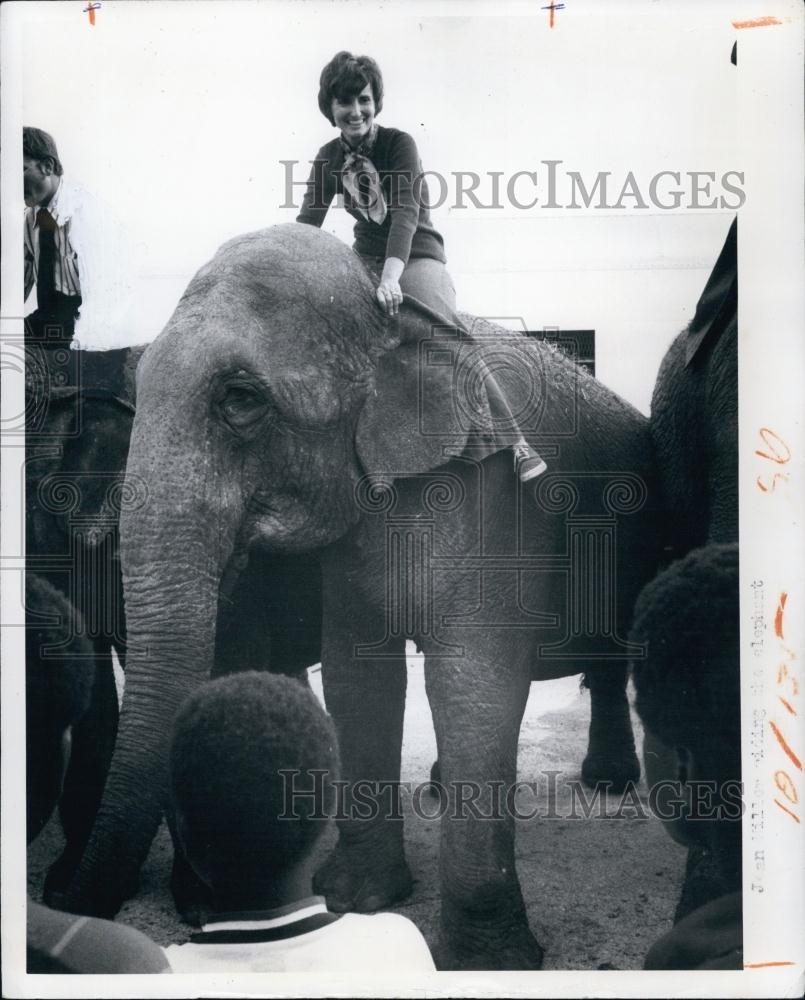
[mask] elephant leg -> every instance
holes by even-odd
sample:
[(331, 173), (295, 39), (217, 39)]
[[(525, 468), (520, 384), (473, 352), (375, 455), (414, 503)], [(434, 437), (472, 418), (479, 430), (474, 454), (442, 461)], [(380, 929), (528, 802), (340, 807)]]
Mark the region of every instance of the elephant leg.
[(583, 781), (591, 788), (603, 784), (607, 792), (621, 793), (629, 782), (637, 782), (640, 777), (640, 764), (636, 754), (626, 689), (628, 674), (626, 664), (610, 663), (592, 668), (585, 675), (584, 684), (590, 689), (591, 707), (588, 747), (581, 771)]
[[(314, 889), (325, 895), (331, 910), (369, 912), (391, 906), (411, 893), (412, 879), (404, 854), (402, 817), (399, 807), (400, 766), (407, 673), (403, 638), (398, 639), (399, 655), (389, 659), (356, 659), (354, 634), (334, 636), (325, 632), (322, 678), (326, 707), (334, 720), (339, 737), (344, 787), (343, 807), (338, 816), (339, 839), (336, 848), (315, 876)], [(378, 634), (383, 635), (382, 618)]]
[(439, 658), (426, 659), (426, 686), (435, 724), (442, 784), (446, 795), (446, 811), (442, 814), (440, 856), (441, 908), (439, 939), (433, 956), (439, 969), (539, 969), (544, 953), (528, 926), (525, 907), (515, 867), (514, 849), (515, 825), (507, 791), (515, 785), (518, 735), (530, 685), (528, 664), (505, 662), (506, 657), (466, 656), (459, 661)]
[(96, 642), (96, 661), (95, 678), (90, 706), (79, 722), (73, 727), (71, 756), (60, 801), (60, 816), (66, 842), (63, 852), (50, 868), (45, 881), (43, 897), (48, 906), (58, 906), (61, 897), (67, 888), (84, 852), (100, 803), (114, 748), (118, 722), (118, 701), (109, 644)]

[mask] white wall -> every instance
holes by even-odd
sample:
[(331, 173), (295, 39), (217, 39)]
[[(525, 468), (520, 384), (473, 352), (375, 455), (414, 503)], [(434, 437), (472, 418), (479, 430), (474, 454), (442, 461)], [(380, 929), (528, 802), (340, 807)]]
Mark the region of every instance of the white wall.
[[(320, 145), (336, 134), (315, 105), (319, 71), (340, 47), (374, 55), (384, 72), (387, 96), (380, 122), (408, 130), (417, 138), (425, 169), (451, 173), (532, 170), (544, 175), (543, 160), (554, 159), (592, 181), (598, 171), (611, 170), (616, 190), (630, 169), (644, 192), (658, 170), (740, 171), (734, 152), (736, 70), (728, 60), (735, 34), (725, 5), (635, 0), (627, 4), (568, 1), (551, 30), (541, 4), (256, 2), (122, 3), (104, 0), (92, 28), (81, 3), (18, 5), (14, 16), (26, 22), (23, 99), (24, 121), (53, 133), (68, 173), (113, 205), (142, 251), (141, 340), (156, 336), (193, 272), (231, 235), (294, 218), (284, 202), (284, 159), (299, 159), (298, 180)], [(522, 318), (528, 327), (596, 328), (599, 377), (646, 412), (659, 360), (674, 335), (689, 320), (732, 216), (726, 209), (663, 210), (483, 209), (442, 206), (433, 215), (443, 234), (461, 308), (487, 316)], [(349, 240), (352, 222), (344, 212), (332, 210), (328, 228)]]

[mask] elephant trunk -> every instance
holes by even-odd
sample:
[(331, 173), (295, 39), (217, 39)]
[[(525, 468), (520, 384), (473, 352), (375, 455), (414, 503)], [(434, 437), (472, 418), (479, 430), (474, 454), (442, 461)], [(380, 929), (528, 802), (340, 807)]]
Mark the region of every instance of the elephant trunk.
[(138, 461), (135, 433), (128, 469), (149, 485), (148, 495), (138, 509), (121, 511), (120, 534), (128, 635), (126, 681), (115, 751), (102, 802), (88, 847), (65, 900), (66, 910), (111, 917), (136, 889), (139, 870), (147, 855), (166, 804), (168, 758), (173, 719), (182, 701), (210, 675), (214, 657), (219, 581), (233, 548), (240, 503), (230, 504), (232, 518), (225, 518), (226, 500), (210, 481), (201, 484), (176, 471), (170, 480)]

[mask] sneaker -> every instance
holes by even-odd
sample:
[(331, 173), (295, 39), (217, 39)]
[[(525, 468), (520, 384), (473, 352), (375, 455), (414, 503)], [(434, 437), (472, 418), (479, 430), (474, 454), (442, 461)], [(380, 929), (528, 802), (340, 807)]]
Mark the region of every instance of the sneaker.
[(532, 480), (546, 471), (547, 466), (543, 459), (528, 445), (518, 445), (513, 448), (515, 472), (522, 483)]

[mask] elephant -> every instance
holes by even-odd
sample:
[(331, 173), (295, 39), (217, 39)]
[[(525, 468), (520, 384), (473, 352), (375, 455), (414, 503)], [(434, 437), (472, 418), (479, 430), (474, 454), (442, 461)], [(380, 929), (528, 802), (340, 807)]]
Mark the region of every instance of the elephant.
[[(666, 563), (681, 558), (693, 550), (711, 544), (738, 544), (738, 282), (737, 259), (738, 219), (732, 222), (718, 259), (699, 300), (691, 324), (676, 337), (662, 361), (652, 397), (650, 427), (659, 478)], [(689, 849), (685, 878), (675, 916), (677, 922), (699, 906), (735, 888), (724, 883), (709, 852), (694, 846)], [(675, 760), (675, 751), (649, 736), (644, 751), (656, 759), (658, 769)]]
[[(118, 699), (113, 669), (112, 650), (125, 664), (125, 625), (122, 584), (117, 552), (117, 521), (133, 413), (133, 373), (143, 348), (96, 352), (28, 347), (26, 370), (26, 569), (59, 594), (71, 611), (65, 647), (78, 639), (94, 662), (94, 681), (89, 708), (73, 729), (72, 752), (59, 804), (66, 845), (59, 859), (51, 866), (45, 884), (45, 901), (55, 902), (67, 887), (84, 850), (100, 801), (114, 746), (118, 717)], [(28, 608), (28, 626), (33, 627), (36, 617)]]
[(737, 333), (737, 222), (733, 222), (717, 263), (698, 304), (693, 322), (675, 338), (661, 364), (651, 402), (650, 430), (656, 455), (665, 525), (665, 542), (670, 558), (680, 558), (693, 549), (709, 543), (729, 543), (738, 542), (738, 356)]
[[(27, 452), (25, 465), (26, 515), (26, 568), (36, 573), (42, 587), (54, 587), (71, 611), (69, 631), (93, 659), (95, 677), (89, 709), (74, 727), (71, 756), (59, 806), (66, 847), (48, 871), (43, 896), (48, 905), (60, 905), (86, 846), (100, 802), (115, 743), (118, 721), (118, 695), (113, 669), (112, 650), (126, 669), (126, 630), (117, 528), (121, 507), (140, 500), (143, 482), (123, 481), (135, 408), (134, 374), (146, 345), (106, 351), (29, 348), (26, 369)], [(237, 663), (239, 669), (273, 669), (306, 678), (305, 668), (320, 660), (321, 591), (317, 565), (301, 557), (276, 557), (267, 565), (247, 567), (220, 602), (216, 662)], [(174, 901), (184, 917), (196, 923), (209, 895), (176, 852), (172, 882)], [(33, 627), (38, 616), (31, 610), (28, 624)]]
[[(441, 820), (441, 917), (436, 959), (439, 968), (539, 968), (543, 951), (529, 928), (515, 867), (513, 810), (464, 815), (461, 790), (476, 789), (478, 802), (515, 783), (519, 728), (531, 680), (588, 672), (594, 708), (589, 757), (630, 766), (635, 753), (623, 678), (632, 648), (625, 640), (635, 596), (657, 565), (653, 465), (646, 418), (550, 346), (469, 316), (471, 336), (444, 324), (412, 299), (392, 318), (376, 306), (371, 277), (352, 250), (319, 229), (290, 223), (233, 238), (195, 275), (163, 332), (146, 350), (137, 372), (137, 404), (126, 475), (148, 484), (147, 502), (121, 513), (120, 532), (128, 632), (127, 683), (114, 759), (93, 834), (65, 903), (74, 912), (115, 913), (125, 884), (147, 855), (165, 800), (170, 723), (183, 697), (212, 672), (219, 594), (262, 558), (313, 555), (322, 569), (322, 690), (338, 732), (346, 787), (338, 844), (315, 878), (331, 909), (373, 911), (405, 897), (412, 887), (397, 804), (406, 680), (405, 641), (411, 638), (423, 652), (442, 781), (454, 818)], [(550, 469), (533, 484), (518, 483), (509, 449), (491, 453), (473, 438), (470, 415), (485, 406), (484, 378), (491, 369)], [(357, 782), (363, 782), (369, 817), (357, 806)]]

